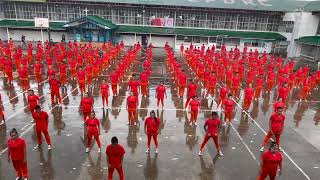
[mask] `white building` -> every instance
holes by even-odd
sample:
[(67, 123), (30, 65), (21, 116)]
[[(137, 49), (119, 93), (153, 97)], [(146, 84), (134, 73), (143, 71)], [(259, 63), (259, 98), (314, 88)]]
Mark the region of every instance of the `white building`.
[[(237, 46), (241, 49), (246, 45), (249, 49), (283, 54), (289, 57), (302, 57), (310, 61), (319, 61), (318, 48), (320, 44), (318, 40), (320, 12), (320, 1), (311, 2), (288, 0), (130, 0), (95, 0), (91, 1), (85, 0), (5, 0), (0, 2), (0, 38), (4, 40), (11, 38), (16, 41), (20, 40), (22, 34), (26, 36), (27, 41), (40, 41), (39, 28), (34, 27), (34, 17), (48, 18), (50, 22), (50, 38), (54, 41), (60, 41), (63, 33), (67, 40), (88, 41), (104, 41), (111, 40), (116, 41), (124, 40), (127, 45), (131, 45), (139, 41), (143, 43), (151, 41), (155, 47), (163, 46), (165, 42), (178, 49), (182, 43), (186, 46), (192, 43), (197, 46), (203, 45), (208, 46), (216, 45), (218, 49), (223, 42), (230, 48)], [(49, 39), (49, 34), (45, 29), (44, 39)]]

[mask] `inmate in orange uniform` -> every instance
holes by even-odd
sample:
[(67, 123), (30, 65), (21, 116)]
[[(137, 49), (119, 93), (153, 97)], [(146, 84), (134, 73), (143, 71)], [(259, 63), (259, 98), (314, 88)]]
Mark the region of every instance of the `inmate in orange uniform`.
[(105, 104), (108, 108), (108, 103), (109, 89), (109, 85), (103, 80), (102, 84), (100, 86), (100, 90), (102, 98), (103, 107), (105, 107)]
[(125, 151), (122, 145), (118, 144), (118, 139), (115, 137), (113, 137), (111, 141), (112, 141), (112, 144), (108, 145), (106, 149), (107, 160), (108, 164), (108, 180), (112, 180), (113, 179), (113, 175), (114, 169), (118, 169), (117, 170), (119, 174), (120, 180), (124, 180), (124, 175), (122, 165), (123, 159), (125, 152)]
[(196, 123), (199, 111), (200, 107), (200, 102), (197, 97), (196, 95), (190, 102), (189, 104), (191, 111), (190, 125), (191, 127), (192, 123), (195, 123), (195, 125), (197, 125)]
[(81, 109), (82, 109), (83, 117), (84, 123), (88, 117), (89, 118), (90, 115), (92, 111), (93, 105), (93, 99), (86, 94), (86, 97), (83, 98), (80, 103)]
[(225, 122), (231, 122), (231, 121), (233, 118), (233, 112), (235, 103), (234, 102), (231, 98), (231, 95), (228, 95), (228, 99), (225, 100), (223, 104), (224, 104), (224, 110), (225, 118)]
[(211, 118), (206, 120), (204, 124), (204, 129), (206, 133), (204, 138), (200, 147), (199, 155), (201, 156), (202, 154), (203, 149), (210, 138), (212, 138), (215, 144), (217, 152), (222, 156), (222, 152), (220, 151), (220, 147), (219, 142), (218, 133), (221, 122), (218, 116), (217, 112), (212, 112), (211, 117)]
[(62, 101), (60, 93), (60, 89), (59, 89), (61, 85), (61, 82), (59, 80), (55, 79), (54, 75), (49, 81), (51, 92), (51, 103), (54, 104), (55, 102), (54, 98), (55, 99), (56, 98), (58, 99), (58, 103), (61, 104), (62, 102)]
[(27, 99), (28, 99), (29, 108), (31, 113), (34, 112), (35, 108), (38, 104), (39, 100), (39, 97), (38, 96), (34, 94), (33, 90), (29, 90), (29, 94)]
[(20, 77), (20, 83), (23, 91), (25, 91), (31, 87), (29, 87), (28, 72), (28, 68), (26, 67), (22, 67), (18, 69), (18, 73)]
[(279, 88), (278, 93), (278, 98), (282, 98), (283, 102), (286, 103), (288, 96), (290, 92), (290, 88), (288, 86), (286, 82), (282, 87)]
[(196, 96), (197, 86), (198, 88), (197, 84), (194, 83), (193, 80), (190, 80), (190, 83), (188, 84), (187, 91), (187, 99), (185, 104), (185, 108), (187, 108), (188, 105), (190, 100), (195, 96)]
[(82, 94), (85, 93), (86, 89), (85, 82), (86, 77), (85, 75), (85, 71), (82, 69), (78, 71), (77, 76), (80, 90)]
[(179, 96), (182, 98), (184, 94), (185, 87), (187, 82), (187, 78), (185, 74), (184, 75), (184, 71), (182, 71), (178, 78), (179, 78), (179, 83), (178, 81), (179, 87)]
[(258, 77), (256, 81), (256, 88), (254, 96), (255, 99), (258, 100), (260, 98), (263, 86), (263, 85), (265, 82), (263, 77), (261, 76), (262, 77)]
[(243, 106), (242, 107), (244, 111), (248, 111), (251, 105), (253, 99), (254, 91), (251, 87), (251, 84), (249, 84), (249, 88), (248, 86), (244, 91), (245, 97), (244, 95), (244, 99)]
[(137, 96), (138, 96), (139, 92), (138, 88), (140, 84), (139, 82), (133, 79), (131, 79), (128, 84), (129, 84), (130, 92), (134, 92), (134, 95)]
[(142, 96), (143, 96), (147, 97), (148, 93), (148, 80), (146, 72), (142, 72), (140, 75), (140, 79), (141, 91)]
[(147, 145), (147, 154), (150, 150), (151, 137), (152, 138), (153, 138), (155, 145), (156, 149), (156, 153), (158, 153), (157, 148), (158, 150), (158, 134), (160, 123), (160, 119), (155, 116), (155, 112), (153, 111), (150, 112), (150, 117), (149, 117), (145, 120), (144, 127), (146, 133), (148, 138)]
[(269, 175), (270, 180), (275, 180), (278, 170), (279, 168), (279, 174), (281, 174), (282, 166), (282, 155), (277, 149), (279, 148), (274, 144), (273, 144), (270, 149), (270, 150), (264, 153), (263, 152), (262, 159), (260, 176), (256, 179), (261, 180), (265, 180)]
[(119, 76), (117, 76), (119, 75), (115, 72), (111, 74), (110, 77), (111, 81), (111, 85), (112, 91), (114, 96), (117, 96), (117, 88)]
[(41, 109), (39, 105), (38, 104), (35, 108), (35, 112), (32, 113), (32, 116), (35, 122), (37, 137), (38, 142), (38, 146), (40, 146), (42, 143), (42, 133), (44, 134), (46, 141), (50, 149), (51, 147), (51, 142), (50, 137), (48, 131), (48, 116), (47, 112), (43, 111), (41, 111)]
[(28, 171), (27, 162), (26, 155), (27, 157), (26, 150), (26, 143), (24, 139), (23, 138), (19, 138), (17, 133), (15, 129), (13, 129), (10, 133), (11, 138), (8, 141), (8, 159), (11, 159), (13, 166), (16, 172), (16, 176), (20, 178), (28, 178)]
[(93, 113), (91, 113), (91, 117), (85, 121), (85, 124), (87, 128), (87, 150), (88, 152), (91, 146), (92, 137), (94, 137), (97, 143), (99, 150), (100, 153), (101, 149), (101, 142), (99, 137), (100, 133), (100, 123), (99, 119), (95, 118), (95, 114)]
[(166, 93), (166, 87), (164, 86), (164, 82), (162, 81), (161, 80), (160, 85), (157, 86), (156, 89), (157, 107), (158, 108), (159, 108), (159, 104), (161, 101), (162, 109), (164, 109), (164, 97), (167, 96)]
[(238, 75), (238, 73), (236, 73), (236, 77), (235, 75), (232, 79), (232, 92), (233, 96), (237, 97), (238, 98), (239, 98), (239, 94), (241, 85), (240, 79)]
[(137, 119), (138, 118), (137, 115), (138, 98), (138, 97), (134, 95), (134, 92), (131, 92), (129, 97), (127, 97), (127, 102), (128, 118), (128, 123), (126, 124), (130, 124), (131, 121), (134, 121), (135, 126), (136, 125)]
[(270, 125), (270, 128), (267, 135), (266, 136), (262, 145), (262, 148), (259, 150), (263, 151), (265, 147), (272, 135), (274, 135), (276, 140), (276, 144), (280, 147), (280, 137), (282, 133), (284, 127), (285, 115), (281, 112), (283, 112), (283, 109), (280, 107), (279, 106), (276, 112), (277, 113), (272, 114), (269, 121)]
[(220, 95), (219, 100), (218, 107), (221, 106), (223, 107), (224, 105), (224, 103), (226, 99), (228, 92), (229, 94), (229, 90), (226, 86), (225, 88), (223, 83), (222, 86), (220, 89), (219, 97)]

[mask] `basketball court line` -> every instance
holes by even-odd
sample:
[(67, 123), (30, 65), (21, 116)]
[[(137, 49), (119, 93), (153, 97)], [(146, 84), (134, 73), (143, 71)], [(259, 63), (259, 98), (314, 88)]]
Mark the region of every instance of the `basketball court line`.
[[(245, 142), (238, 132), (236, 130), (232, 124), (230, 122), (230, 125), (240, 140), (243, 145), (244, 145), (246, 149), (249, 153), (253, 159), (254, 159), (258, 166), (259, 166), (260, 163), (259, 162), (249, 147)], [(215, 104), (217, 108), (216, 109), (218, 110), (209, 110), (210, 112), (215, 111), (219, 111), (224, 114), (224, 112), (219, 108), (218, 107), (217, 103), (214, 101), (213, 101)], [(199, 83), (204, 87), (202, 83), (200, 81)], [(202, 93), (202, 89), (201, 87), (201, 91)]]
[[(20, 137), (22, 137), (35, 126), (35, 124), (34, 122), (31, 126), (20, 134)], [(9, 149), (7, 148), (6, 148), (0, 152), (0, 156), (2, 156), (2, 154), (3, 154)], [(51, 108), (48, 112), (52, 112), (53, 109), (59, 105), (57, 104)], [(79, 88), (75, 88), (69, 93), (71, 94), (76, 90)], [(63, 98), (62, 97), (62, 101), (69, 96), (69, 94)], [(31, 121), (27, 124), (31, 124), (32, 121)]]
[[(292, 163), (306, 178), (306, 179), (311, 180), (311, 179), (302, 169), (290, 156), (286, 153), (284, 149), (282, 149), (282, 152)], [(261, 131), (266, 135), (267, 135), (267, 133), (253, 118), (246, 112), (244, 112)], [(238, 107), (243, 111), (242, 107), (241, 107), (238, 102), (233, 99), (233, 100)], [(221, 89), (221, 86), (218, 82), (217, 84)], [(273, 137), (272, 140), (274, 141)]]
[[(38, 87), (38, 86), (31, 88), (27, 90), (21, 92), (15, 96), (6, 101), (1, 104), (4, 105), (8, 103), (11, 103), (9, 102), (16, 98), (20, 96), (29, 90), (31, 90), (32, 88), (32, 90)], [(43, 81), (39, 83), (42, 84), (49, 80), (48, 78)]]

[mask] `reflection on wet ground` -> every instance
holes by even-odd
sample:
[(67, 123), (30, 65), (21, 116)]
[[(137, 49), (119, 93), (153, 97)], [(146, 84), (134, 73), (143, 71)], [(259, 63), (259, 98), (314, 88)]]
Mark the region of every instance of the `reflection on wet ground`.
[[(101, 138), (104, 151), (112, 136), (117, 136), (127, 151), (124, 160), (124, 168), (126, 179), (169, 180), (173, 179), (182, 180), (206, 180), (247, 179), (255, 179), (259, 171), (259, 166), (256, 160), (260, 160), (259, 148), (264, 136), (263, 130), (268, 130), (268, 118), (272, 112), (272, 104), (277, 96), (273, 93), (264, 95), (261, 100), (253, 102), (249, 116), (236, 106), (236, 114), (232, 127), (223, 127), (220, 133), (220, 140), (224, 157), (217, 157), (212, 141), (209, 142), (204, 157), (198, 158), (197, 153), (204, 134), (203, 121), (208, 118), (211, 110), (218, 107), (212, 98), (205, 99), (201, 90), (201, 106), (203, 111), (199, 114), (199, 125), (193, 128), (188, 125), (190, 114), (183, 110), (183, 99), (178, 98), (176, 86), (164, 62), (165, 54), (163, 49), (154, 49), (154, 54), (149, 97), (140, 98), (139, 121), (139, 126), (127, 126), (127, 113), (125, 107), (125, 101), (127, 94), (127, 83), (133, 72), (138, 73), (142, 70), (141, 63), (136, 63), (126, 75), (125, 81), (121, 85), (119, 97), (109, 97), (110, 110), (103, 110), (101, 100), (99, 96), (99, 81), (90, 90), (95, 101), (95, 111), (101, 122)], [(63, 106), (51, 108), (49, 87), (47, 82), (38, 87), (32, 79), (32, 86), (41, 98), (40, 104), (47, 111), (51, 110), (49, 129), (52, 139), (54, 149), (50, 152), (45, 148), (37, 150), (32, 148), (36, 143), (36, 136), (26, 99), (26, 94), (22, 94), (18, 84), (8, 85), (5, 77), (0, 91), (7, 121), (5, 125), (0, 125), (0, 151), (1, 155), (0, 180), (9, 180), (14, 179), (15, 175), (11, 166), (6, 160), (6, 143), (9, 129), (16, 127), (28, 143), (28, 162), (31, 179), (43, 179), (47, 180), (74, 179), (93, 180), (106, 179), (107, 170), (105, 153), (98, 154), (96, 146), (88, 156), (85, 152), (86, 133), (83, 128), (81, 115), (78, 108), (81, 96), (78, 90), (76, 81), (70, 80), (66, 92), (62, 93), (63, 101)], [(318, 170), (320, 166), (320, 132), (318, 124), (320, 120), (320, 106), (319, 91), (312, 94), (312, 101), (304, 102), (297, 102), (298, 92), (294, 90), (287, 105), (286, 112), (287, 120), (282, 142), (285, 152), (283, 166), (283, 175), (278, 179), (292, 179), (296, 180), (307, 179), (306, 175), (312, 179), (317, 179), (320, 174)], [(156, 111), (157, 115), (161, 120), (161, 125), (159, 138), (160, 154), (156, 155), (153, 148), (148, 156), (145, 152), (146, 138), (143, 128), (143, 121), (156, 106), (155, 98), (155, 87), (163, 78), (166, 82), (168, 97), (165, 101), (165, 110)], [(101, 75), (100, 80), (109, 77)], [(118, 178), (117, 172), (114, 179)], [(191, 73), (188, 77), (194, 77)], [(105, 74), (109, 73), (110, 67)]]

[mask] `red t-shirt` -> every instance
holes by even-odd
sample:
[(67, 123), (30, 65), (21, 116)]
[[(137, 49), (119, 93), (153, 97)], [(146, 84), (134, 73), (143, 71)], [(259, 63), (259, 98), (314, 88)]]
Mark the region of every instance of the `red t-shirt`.
[(285, 117), (286, 116), (282, 114), (280, 115), (279, 115), (275, 113), (273, 115), (272, 114), (270, 118), (271, 126), (271, 130), (275, 133), (281, 133), (282, 130), (284, 126)]
[(84, 70), (80, 70), (77, 74), (78, 78), (78, 81), (84, 81), (85, 79), (85, 74)]
[(101, 94), (106, 95), (108, 94), (109, 86), (107, 83), (103, 83), (105, 84), (101, 84), (100, 88), (101, 90)]
[(25, 158), (25, 154), (24, 149), (26, 148), (26, 144), (25, 140), (21, 138), (18, 138), (14, 140), (13, 139), (9, 139), (8, 142), (8, 149), (10, 153), (11, 159), (12, 160), (23, 160)]
[(224, 99), (229, 91), (229, 89), (225, 87), (224, 87), (220, 89), (220, 98)]
[(199, 109), (200, 103), (200, 101), (195, 100), (191, 100), (189, 104), (191, 108), (191, 110), (196, 111), (200, 110)]
[(288, 95), (290, 91), (291, 90), (287, 87), (280, 87), (278, 92), (279, 96), (280, 97), (284, 99), (287, 98)]
[(49, 82), (51, 90), (51, 92), (58, 92), (60, 87), (61, 83), (59, 80), (55, 79), (50, 79)]
[(181, 74), (179, 77), (179, 81), (180, 85), (186, 85), (187, 79), (186, 75), (185, 74)]
[(130, 80), (129, 83), (130, 90), (136, 93), (138, 92), (138, 90), (139, 82), (134, 80)]
[(246, 88), (244, 92), (245, 94), (245, 99), (252, 99), (254, 94), (254, 90), (251, 88)]
[(281, 163), (282, 159), (282, 154), (280, 152), (274, 153), (273, 153), (269, 151), (268, 151), (264, 153), (263, 153), (262, 157), (263, 165), (263, 169), (267, 169), (275, 172), (277, 171), (280, 163)]
[(196, 95), (197, 85), (195, 84), (190, 83), (188, 86), (188, 96), (191, 97)]
[(224, 103), (225, 107), (225, 111), (232, 111), (234, 108), (234, 101), (231, 99), (226, 99)]
[[(239, 87), (240, 85), (240, 78), (236, 76), (235, 75), (232, 79), (232, 86), (235, 87)], [(228, 77), (227, 76), (227, 78), (228, 78)]]
[(98, 128), (99, 130), (100, 126), (100, 121), (96, 118), (92, 119), (90, 118), (88, 119), (87, 119), (85, 123), (88, 128), (97, 129)]
[(28, 98), (28, 102), (30, 106), (36, 106), (38, 104), (39, 98), (37, 95), (29, 95)]
[(48, 113), (44, 111), (40, 111), (42, 112), (37, 113), (39, 112), (34, 112), (33, 111), (32, 116), (35, 121), (36, 128), (47, 128), (48, 126)]
[(156, 89), (157, 94), (157, 98), (163, 99), (164, 97), (165, 92), (166, 94), (166, 87), (162, 85), (158, 85)]
[(147, 135), (158, 135), (158, 132), (160, 124), (160, 120), (161, 119), (157, 118), (148, 117), (145, 121), (145, 122), (144, 126), (148, 127), (146, 129)]
[(137, 107), (138, 98), (135, 96), (130, 96), (127, 98), (127, 102), (128, 108), (132, 109), (136, 109)]
[(93, 102), (92, 98), (88, 97), (85, 97), (87, 98), (83, 98), (81, 101), (81, 105), (83, 113), (84, 112), (91, 112), (92, 110)]
[(114, 85), (115, 84), (118, 82), (118, 74), (116, 73), (112, 73), (110, 76), (111, 81)]
[(121, 146), (123, 145), (118, 144), (115, 146), (114, 147), (111, 143), (111, 145), (108, 145), (106, 150), (106, 154), (108, 158), (108, 163), (110, 164), (111, 168), (113, 168), (120, 167), (121, 165), (121, 161), (125, 153), (125, 151), (123, 147)]
[(218, 130), (221, 123), (220, 119), (207, 119), (205, 122), (204, 126), (207, 126), (207, 135), (212, 136), (217, 136), (218, 134)]
[(262, 87), (265, 82), (264, 83), (264, 79), (260, 78), (259, 77), (256, 81), (256, 86), (258, 87)]

